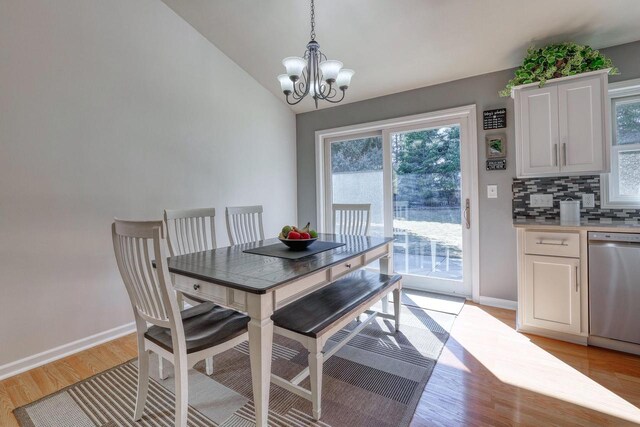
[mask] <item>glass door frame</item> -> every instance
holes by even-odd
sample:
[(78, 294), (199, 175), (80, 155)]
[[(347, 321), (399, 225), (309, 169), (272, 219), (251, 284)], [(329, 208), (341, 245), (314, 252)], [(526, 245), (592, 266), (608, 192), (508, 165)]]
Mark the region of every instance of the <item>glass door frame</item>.
[[(393, 178), (391, 152), (391, 133), (432, 128), (445, 125), (459, 125), (461, 137), (461, 169), (464, 177), (461, 190), (461, 205), (468, 198), (470, 203), (469, 226), (468, 230), (463, 220), (463, 267), (464, 287), (455, 295), (463, 295), (479, 302), (479, 221), (478, 163), (477, 114), (475, 104), (441, 111), (352, 126), (316, 131), (316, 186), (317, 222), (321, 232), (332, 232), (332, 223), (331, 206), (332, 202), (331, 185), (331, 171), (330, 144), (335, 142), (382, 135), (383, 149), (383, 188), (385, 235), (393, 236), (393, 207), (392, 186)], [(411, 276), (406, 274), (405, 287), (420, 289), (420, 280), (416, 281)], [(436, 292), (451, 293), (446, 285), (440, 286), (436, 285), (428, 288)]]

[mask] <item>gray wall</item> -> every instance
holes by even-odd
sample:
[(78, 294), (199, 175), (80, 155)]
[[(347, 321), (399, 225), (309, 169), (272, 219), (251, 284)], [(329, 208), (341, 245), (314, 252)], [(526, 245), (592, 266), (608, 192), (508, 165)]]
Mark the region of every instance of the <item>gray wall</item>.
[[(349, 104), (297, 115), (298, 216), (301, 222), (316, 221), (314, 131), (423, 113), (471, 104), (477, 105), (480, 208), (480, 291), (481, 296), (512, 300), (516, 299), (516, 252), (515, 233), (512, 225), (511, 185), (515, 170), (513, 100), (498, 97), (497, 93), (513, 75), (512, 69), (492, 73)], [(508, 125), (506, 131), (508, 142), (507, 170), (490, 172), (484, 171), (485, 155), (484, 143), (486, 132), (482, 130), (482, 110), (507, 107)], [(640, 41), (601, 50), (611, 57), (623, 75), (610, 77), (611, 82), (640, 77)], [(487, 184), (498, 184), (498, 199), (486, 199), (486, 188)]]
[(275, 236), (283, 223), (296, 223), (295, 117), (292, 111), (159, 0), (34, 0), (2, 1), (0, 8), (0, 377), (10, 362), (125, 325), (133, 320), (131, 308), (113, 256), (110, 225), (114, 216), (135, 219), (161, 219), (163, 208), (217, 207), (218, 244), (225, 245), (224, 206), (240, 204), (265, 204), (265, 232)]

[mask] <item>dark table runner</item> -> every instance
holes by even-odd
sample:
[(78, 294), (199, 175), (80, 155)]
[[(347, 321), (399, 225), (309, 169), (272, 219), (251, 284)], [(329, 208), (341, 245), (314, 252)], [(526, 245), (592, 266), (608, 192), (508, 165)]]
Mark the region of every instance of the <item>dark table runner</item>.
[(281, 258), (294, 260), (309, 256), (345, 245), (345, 243), (324, 241), (320, 241), (318, 240), (305, 249), (306, 250), (296, 251), (292, 250), (283, 243), (279, 242), (270, 245), (257, 247), (244, 250), (243, 252), (247, 253)]

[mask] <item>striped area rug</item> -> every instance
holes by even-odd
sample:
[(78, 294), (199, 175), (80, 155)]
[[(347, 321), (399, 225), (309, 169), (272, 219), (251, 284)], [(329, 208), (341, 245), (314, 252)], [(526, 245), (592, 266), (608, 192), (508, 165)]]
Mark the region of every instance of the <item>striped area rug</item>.
[[(390, 427), (409, 425), (419, 399), (445, 343), (456, 316), (452, 314), (428, 310), (409, 305), (402, 305), (401, 333), (393, 333), (391, 321), (382, 320), (372, 323), (324, 364), (322, 414), (321, 422), (316, 422), (310, 417), (311, 407), (309, 402), (275, 385), (271, 386), (269, 425), (287, 427), (307, 426)], [(152, 357), (150, 392), (143, 418), (137, 424), (131, 421), (135, 404), (137, 368), (135, 360), (120, 365), (14, 411), (21, 426), (28, 427), (140, 426), (151, 427), (173, 425), (174, 403), (173, 372), (166, 381), (158, 378), (157, 359)], [(203, 362), (189, 372), (189, 426), (249, 427), (255, 425), (248, 351), (246, 342), (214, 358), (214, 375), (206, 376)], [(292, 378), (307, 365), (307, 352), (296, 342), (276, 335), (274, 342), (272, 372), (286, 378)], [(356, 324), (354, 322), (330, 339), (327, 349), (343, 339)], [(307, 378), (301, 385), (308, 388), (310, 383)]]

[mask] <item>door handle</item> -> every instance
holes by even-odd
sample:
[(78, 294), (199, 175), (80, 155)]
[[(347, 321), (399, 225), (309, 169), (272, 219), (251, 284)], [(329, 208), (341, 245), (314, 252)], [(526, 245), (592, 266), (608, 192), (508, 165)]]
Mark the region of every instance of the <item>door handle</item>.
[(576, 265), (576, 292), (579, 292), (580, 282), (579, 265)]
[(468, 229), (470, 229), (471, 225), (470, 220), (470, 201), (468, 198), (465, 200), (464, 219), (465, 217), (466, 227)]

